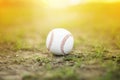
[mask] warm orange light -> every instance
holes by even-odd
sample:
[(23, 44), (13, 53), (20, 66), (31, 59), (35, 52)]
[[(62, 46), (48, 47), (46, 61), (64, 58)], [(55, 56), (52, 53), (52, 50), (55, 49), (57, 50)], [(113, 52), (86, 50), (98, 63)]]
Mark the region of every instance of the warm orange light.
[(66, 8), (70, 6), (79, 4), (83, 2), (82, 0), (43, 0), (43, 2), (45, 2), (49, 7), (54, 8)]

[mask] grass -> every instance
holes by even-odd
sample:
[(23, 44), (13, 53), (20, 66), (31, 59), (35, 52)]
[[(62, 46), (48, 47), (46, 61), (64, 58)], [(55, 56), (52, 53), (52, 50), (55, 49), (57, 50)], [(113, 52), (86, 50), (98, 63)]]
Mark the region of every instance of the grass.
[[(0, 74), (3, 79), (3, 80), (7, 80), (9, 77), (8, 78), (5, 76), (12, 76), (11, 80), (12, 79), (17, 79), (15, 76), (19, 76), (18, 78), (18, 80), (22, 78), (22, 80), (41, 80), (39, 79), (48, 80), (74, 80), (72, 79), (79, 80), (113, 80), (111, 79), (119, 80), (119, 70), (118, 68), (120, 67), (119, 62), (120, 64), (119, 47), (110, 43), (112, 43), (112, 41), (107, 43), (103, 41), (101, 43), (100, 40), (102, 39), (98, 38), (97, 41), (95, 37), (94, 37), (90, 39), (87, 38), (87, 35), (83, 40), (81, 35), (81, 38), (79, 38), (79, 35), (75, 35), (75, 38), (77, 38), (77, 40), (75, 40), (75, 46), (73, 50), (69, 55), (63, 56), (55, 56), (48, 52), (45, 46), (45, 37), (37, 38), (31, 35), (30, 37), (22, 37), (24, 38), (18, 37), (16, 35), (16, 39), (14, 38), (16, 40), (8, 40), (1, 42), (1, 46), (4, 46), (0, 48), (2, 53), (0, 54), (1, 58), (0, 57), (1, 62), (1, 66), (0, 69), (1, 73)], [(33, 41), (34, 42), (31, 45), (29, 41), (29, 40)], [(73, 35), (74, 34), (79, 33), (77, 31), (74, 33), (73, 31)], [(1, 72), (5, 72), (5, 74), (6, 75), (2, 76), (4, 73)], [(39, 42), (34, 43), (35, 42), (34, 41), (38, 41)], [(37, 35), (42, 35), (38, 33)], [(23, 36), (24, 36), (24, 34), (20, 34)], [(11, 73), (11, 72), (14, 74), (13, 76)], [(4, 53), (6, 54), (1, 54)]]
[[(10, 26), (3, 25), (0, 25), (0, 79), (7, 80), (74, 80), (114, 80), (119, 80), (120, 78), (120, 46), (120, 32), (119, 28), (120, 28), (118, 23), (116, 23), (120, 20), (114, 16), (116, 16), (113, 8), (109, 11), (113, 17), (109, 16), (103, 21), (102, 22), (102, 18), (104, 18), (104, 12), (107, 9), (103, 10), (105, 9), (99, 7), (95, 8), (97, 10), (93, 10), (93, 7), (96, 5), (92, 6), (88, 5), (90, 9), (88, 10), (86, 9), (88, 8), (82, 5), (81, 7), (85, 8), (86, 11), (82, 10), (80, 14), (86, 13), (90, 14), (92, 13), (96, 14), (90, 19), (85, 17), (89, 16), (85, 14), (84, 17), (75, 19), (75, 21), (63, 23), (62, 22), (53, 24), (54, 20), (51, 24), (47, 24), (47, 19), (44, 23), (40, 22), (40, 25), (36, 25), (33, 23), (29, 22), (29, 24), (25, 24), (23, 23), (16, 25), (11, 25), (15, 23), (10, 21)], [(52, 29), (57, 27), (47, 27), (50, 26), (60, 26), (69, 30), (73, 35), (75, 40), (75, 44), (73, 49), (71, 53), (69, 55), (63, 56), (56, 56), (49, 52), (47, 50), (45, 44), (47, 33)], [(80, 13), (78, 9), (74, 9), (74, 10), (71, 9), (70, 13), (72, 11), (79, 13)], [(98, 9), (102, 11), (101, 14), (96, 12)], [(109, 21), (109, 18), (113, 18), (111, 19), (115, 21)], [(102, 5), (102, 7), (106, 7), (107, 3), (106, 5)], [(79, 8), (79, 5), (74, 7)], [(114, 4), (112, 5), (108, 5), (111, 6), (116, 5)], [(116, 15), (119, 17), (119, 14)], [(7, 15), (10, 16), (14, 16), (12, 15)], [(8, 23), (9, 23), (9, 19), (8, 18)], [(83, 21), (79, 20), (82, 19)], [(102, 4), (97, 4), (100, 5)]]

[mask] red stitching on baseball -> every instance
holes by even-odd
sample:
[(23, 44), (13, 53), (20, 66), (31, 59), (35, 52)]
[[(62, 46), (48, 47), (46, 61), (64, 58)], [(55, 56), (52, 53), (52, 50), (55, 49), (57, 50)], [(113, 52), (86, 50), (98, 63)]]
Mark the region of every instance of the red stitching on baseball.
[(64, 55), (65, 55), (64, 48), (65, 43), (67, 40), (71, 35), (72, 34), (69, 34), (65, 36), (62, 41), (61, 46), (61, 50)]
[(48, 47), (48, 51), (50, 51), (52, 45), (54, 34), (55, 33), (51, 32), (50, 41)]

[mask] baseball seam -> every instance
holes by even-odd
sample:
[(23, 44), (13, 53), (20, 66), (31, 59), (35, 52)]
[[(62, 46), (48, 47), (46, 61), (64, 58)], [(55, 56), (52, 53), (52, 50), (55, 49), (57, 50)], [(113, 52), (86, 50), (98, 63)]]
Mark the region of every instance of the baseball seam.
[(68, 34), (63, 38), (60, 48), (62, 53), (65, 55), (64, 48), (64, 46), (66, 42), (69, 38), (71, 35), (72, 34)]
[(48, 45), (48, 51), (50, 51), (52, 44), (54, 36), (54, 34), (55, 33), (51, 32), (50, 41)]

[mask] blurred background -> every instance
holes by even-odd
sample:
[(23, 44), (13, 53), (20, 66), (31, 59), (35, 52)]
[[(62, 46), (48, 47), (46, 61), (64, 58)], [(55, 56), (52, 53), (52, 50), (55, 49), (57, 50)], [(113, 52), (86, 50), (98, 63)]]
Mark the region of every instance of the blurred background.
[[(56, 80), (120, 80), (120, 0), (0, 0), (0, 80)], [(53, 56), (48, 51), (45, 44), (47, 35), (50, 30), (55, 28), (64, 28), (68, 30), (73, 34), (75, 42), (74, 48), (70, 55), (61, 57)]]
[[(7, 47), (9, 43), (11, 45), (18, 43), (16, 44), (19, 44), (25, 42), (25, 45), (21, 44), (24, 46), (27, 44), (29, 44), (33, 46), (32, 44), (40, 44), (40, 40), (42, 44), (43, 40), (45, 39), (48, 32), (50, 30), (58, 27), (65, 28), (71, 31), (76, 38), (76, 43), (77, 45), (77, 41), (81, 39), (86, 37), (90, 39), (92, 36), (97, 39), (98, 39), (100, 35), (104, 35), (103, 36), (101, 39), (107, 38), (109, 41), (109, 36), (110, 34), (110, 39), (114, 40), (114, 39), (119, 41), (120, 25), (119, 23), (120, 19), (120, 9), (119, 11), (120, 5), (120, 0), (0, 0), (0, 41), (2, 46), (7, 43)], [(91, 33), (93, 35), (89, 37), (88, 37)]]

